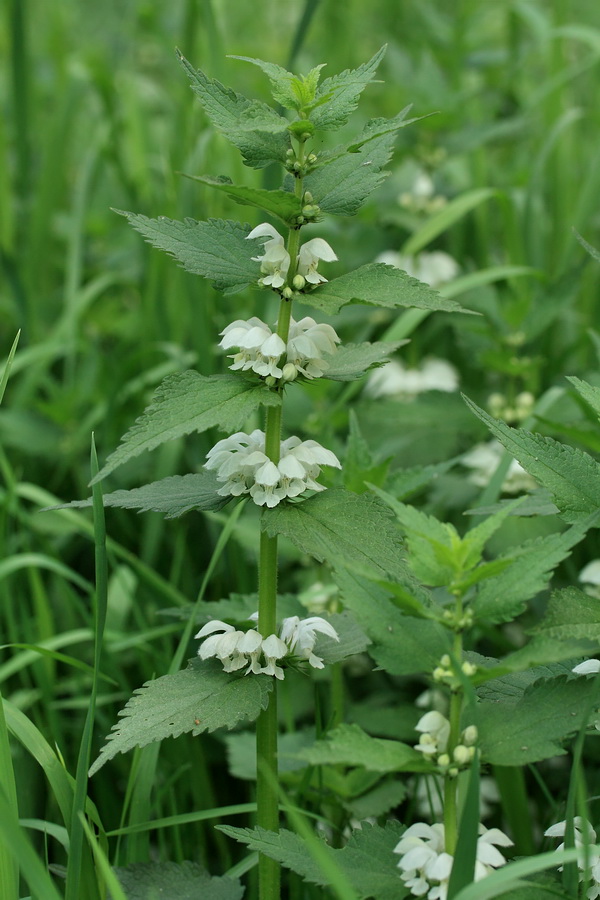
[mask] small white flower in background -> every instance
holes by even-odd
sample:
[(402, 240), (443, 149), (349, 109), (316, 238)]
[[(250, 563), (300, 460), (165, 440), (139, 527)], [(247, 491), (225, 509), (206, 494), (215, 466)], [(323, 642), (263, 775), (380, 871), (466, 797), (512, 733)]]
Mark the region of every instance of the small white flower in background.
[(434, 710), (428, 712), (420, 718), (414, 729), (421, 733), (419, 743), (414, 747), (426, 756), (431, 756), (443, 753), (446, 749), (450, 733), (450, 723), (448, 719), (440, 713)]
[(366, 391), (370, 396), (377, 398), (389, 396), (405, 399), (411, 399), (421, 393), (432, 390), (448, 392), (455, 392), (458, 387), (458, 374), (455, 368), (446, 361), (432, 358), (424, 362), (420, 368), (410, 369), (405, 368), (399, 361), (393, 360), (372, 372), (367, 381)]
[[(503, 446), (497, 440), (477, 445), (462, 457), (461, 464), (472, 470), (469, 479), (472, 483), (480, 487), (485, 487), (493, 476), (500, 462), (504, 452)], [(512, 460), (501, 489), (506, 493), (515, 494), (533, 490), (538, 486), (534, 478), (528, 473), (523, 468), (516, 460)]]
[(412, 277), (428, 285), (433, 288), (449, 282), (456, 278), (460, 272), (460, 268), (455, 259), (443, 251), (425, 252), (412, 256), (389, 250), (378, 255), (375, 261), (387, 264), (402, 270)]
[[(246, 666), (245, 674), (266, 674), (282, 680), (285, 672), (276, 662), (291, 654), (305, 658), (313, 668), (323, 668), (323, 660), (312, 653), (318, 633), (322, 633), (339, 642), (339, 637), (334, 628), (324, 618), (312, 617), (302, 620), (295, 616), (284, 619), (280, 631), (280, 635), (272, 634), (265, 638), (256, 630), (252, 629), (245, 632), (236, 630), (233, 626), (219, 620), (210, 621), (202, 627), (195, 637), (205, 639), (197, 651), (202, 660), (214, 657), (220, 660), (225, 672), (234, 672)], [(258, 612), (249, 617), (255, 621), (258, 617)]]
[(589, 562), (580, 572), (578, 577), (580, 582), (584, 585), (584, 591), (591, 596), (600, 599), (600, 559), (596, 559)]
[(302, 442), (296, 435), (280, 443), (280, 463), (273, 463), (265, 453), (265, 433), (257, 429), (249, 435), (240, 432), (220, 441), (208, 452), (205, 468), (216, 471), (216, 480), (225, 484), (216, 492), (222, 496), (240, 496), (248, 493), (258, 506), (274, 507), (285, 498), (294, 498), (306, 490), (323, 491), (325, 487), (315, 481), (323, 465), (341, 468), (340, 462), (333, 453), (312, 440)]
[(300, 247), (298, 258), (298, 265), (297, 274), (301, 276), (310, 284), (316, 285), (328, 280), (317, 272), (317, 267), (319, 260), (330, 262), (337, 260), (337, 256), (327, 242), (320, 238), (315, 238), (308, 241)]
[(284, 619), (280, 634), (282, 640), (287, 644), (291, 653), (307, 659), (310, 665), (316, 668), (324, 668), (323, 660), (312, 652), (317, 639), (317, 633), (321, 633), (339, 642), (339, 637), (332, 625), (321, 617), (315, 616), (302, 620), (297, 615)]
[(338, 586), (333, 583), (324, 584), (321, 582), (316, 582), (298, 595), (299, 602), (311, 613), (315, 614), (323, 612), (327, 610), (335, 611), (337, 605), (334, 600), (339, 592)]
[[(582, 849), (577, 858), (577, 863), (579, 870), (579, 881), (587, 880), (591, 882), (586, 895), (589, 900), (596, 900), (600, 895), (600, 854), (595, 850), (586, 854), (585, 849), (596, 843), (596, 833), (589, 822), (578, 815), (574, 820), (574, 845), (577, 850)], [(566, 832), (566, 820), (552, 826), (545, 831), (544, 835), (550, 837), (564, 837)], [(564, 841), (555, 848), (559, 851), (565, 849)], [(562, 865), (558, 871), (562, 871)]]
[(264, 237), (269, 238), (262, 244), (265, 252), (263, 256), (252, 257), (253, 260), (261, 262), (261, 272), (266, 276), (258, 280), (264, 285), (279, 288), (284, 285), (291, 262), (289, 254), (285, 248), (284, 238), (268, 223), (262, 223), (255, 228), (247, 235), (247, 239), (254, 239)]
[[(427, 900), (446, 900), (449, 880), (454, 859), (452, 855), (445, 852), (445, 839), (444, 826), (440, 824), (428, 825), (424, 823), (416, 823), (407, 829), (394, 851), (402, 856), (397, 865), (401, 870), (401, 878), (414, 896), (421, 897), (427, 896)], [(496, 846), (509, 847), (513, 842), (502, 832), (496, 828), (488, 830), (480, 823), (477, 845), (474, 880), (479, 881), (497, 868), (505, 864), (506, 860)]]
[(287, 362), (292, 364), (296, 370), (309, 379), (318, 378), (329, 368), (329, 364), (322, 356), (334, 354), (340, 339), (333, 327), (324, 323), (318, 325), (312, 317), (305, 317), (297, 322), (291, 319), (287, 347)]

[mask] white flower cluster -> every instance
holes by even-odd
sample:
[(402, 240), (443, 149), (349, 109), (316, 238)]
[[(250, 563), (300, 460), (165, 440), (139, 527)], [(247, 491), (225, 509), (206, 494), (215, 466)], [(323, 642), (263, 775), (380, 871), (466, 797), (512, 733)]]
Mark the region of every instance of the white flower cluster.
[(382, 252), (375, 260), (405, 271), (408, 275), (432, 287), (436, 287), (451, 281), (460, 273), (460, 268), (457, 262), (448, 254), (442, 251), (425, 252), (414, 256), (399, 253), (392, 250)]
[[(264, 255), (251, 258), (261, 263), (261, 271), (264, 275), (259, 281), (262, 285), (278, 289), (284, 286), (291, 263), (291, 258), (285, 247), (284, 239), (269, 223), (262, 223), (255, 228), (247, 235), (247, 239), (268, 238), (263, 242)], [(316, 271), (319, 260), (329, 262), (337, 260), (337, 256), (327, 242), (320, 238), (314, 238), (301, 246), (297, 259), (297, 269), (294, 281), (294, 287), (301, 290), (307, 283), (314, 285), (328, 281)]]
[(323, 618), (315, 616), (302, 620), (297, 615), (283, 620), (280, 630), (280, 635), (272, 634), (265, 638), (256, 630), (240, 631), (220, 620), (211, 621), (202, 627), (195, 637), (205, 639), (198, 650), (198, 654), (203, 660), (214, 656), (221, 661), (225, 672), (234, 672), (246, 666), (245, 675), (250, 673), (271, 675), (280, 680), (284, 678), (284, 671), (276, 662), (289, 655), (305, 660), (314, 668), (324, 668), (323, 659), (312, 653), (319, 632), (339, 642), (339, 637), (332, 625)]
[[(471, 473), (468, 477), (471, 482), (480, 487), (485, 487), (490, 481), (502, 459), (504, 452), (503, 446), (496, 440), (483, 444), (478, 444), (461, 458), (461, 464), (470, 469)], [(534, 478), (522, 467), (518, 461), (513, 459), (510, 465), (502, 486), (502, 492), (516, 494), (534, 490), (538, 485)]]
[[(586, 895), (589, 900), (597, 900), (600, 896), (600, 855), (597, 850), (591, 848), (597, 841), (596, 832), (588, 821), (578, 816), (574, 818), (574, 844), (576, 849), (582, 851), (577, 856), (577, 863), (579, 870), (579, 882), (586, 880), (590, 882)], [(554, 837), (564, 837), (566, 832), (566, 821), (562, 821), (550, 827), (544, 832), (545, 836)], [(559, 851), (565, 849), (564, 841), (555, 849)], [(558, 868), (562, 871), (562, 866)]]
[(217, 480), (225, 484), (216, 492), (223, 496), (238, 496), (249, 493), (256, 505), (274, 507), (285, 498), (294, 498), (307, 490), (322, 491), (326, 489), (315, 480), (319, 475), (322, 464), (342, 468), (336, 455), (313, 440), (301, 441), (296, 435), (281, 442), (279, 463), (273, 463), (265, 453), (265, 433), (258, 429), (249, 434), (240, 432), (220, 441), (208, 452), (205, 468), (216, 471)]
[[(218, 345), (224, 349), (239, 348), (239, 352), (229, 356), (233, 361), (230, 369), (245, 371), (251, 370), (263, 377), (283, 378), (287, 381), (294, 380), (299, 373), (309, 379), (318, 378), (330, 367), (323, 355), (333, 354), (340, 339), (331, 325), (318, 323), (311, 317), (305, 317), (297, 322), (291, 318), (287, 344), (266, 324), (256, 317), (246, 320), (236, 320), (221, 331), (222, 339)], [(285, 355), (285, 363), (280, 359)]]
[(460, 768), (469, 765), (475, 753), (475, 745), (478, 738), (477, 727), (472, 725), (465, 728), (462, 732), (460, 742), (452, 749), (452, 757), (446, 752), (450, 733), (450, 723), (448, 719), (436, 710), (428, 712), (420, 718), (415, 728), (420, 734), (419, 742), (415, 745), (415, 749), (422, 753), (425, 757), (434, 761), (443, 770), (447, 770), (449, 774), (453, 776), (457, 775)]
[[(449, 880), (454, 860), (453, 856), (445, 851), (445, 839), (444, 826), (440, 824), (428, 825), (424, 823), (416, 823), (407, 829), (394, 851), (402, 856), (398, 864), (401, 871), (401, 878), (414, 896), (421, 897), (427, 896), (427, 900), (446, 900)], [(509, 847), (513, 842), (498, 828), (487, 829), (480, 823), (477, 844), (474, 878), (476, 882), (487, 876), (495, 869), (505, 864), (506, 860), (496, 846)]]
[(366, 390), (369, 395), (375, 398), (393, 396), (403, 399), (411, 399), (424, 392), (434, 390), (448, 392), (455, 392), (458, 388), (458, 374), (455, 368), (445, 360), (431, 358), (423, 363), (419, 368), (407, 369), (398, 360), (393, 360), (373, 372), (369, 377)]

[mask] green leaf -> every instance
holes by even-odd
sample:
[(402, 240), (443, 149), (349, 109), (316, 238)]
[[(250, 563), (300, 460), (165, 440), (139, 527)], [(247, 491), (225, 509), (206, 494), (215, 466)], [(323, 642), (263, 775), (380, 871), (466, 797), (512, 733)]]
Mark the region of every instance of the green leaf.
[(367, 494), (357, 495), (341, 489), (330, 489), (301, 502), (282, 504), (272, 509), (264, 509), (262, 516), (262, 526), (270, 537), (280, 533), (289, 539), (304, 552), (312, 556), (320, 562), (326, 561), (334, 565), (348, 566), (380, 576), (404, 573), (404, 564), (401, 558), (401, 540), (388, 512), (378, 499)]
[(316, 90), (320, 76), (320, 71), (326, 64), (319, 65), (311, 70), (307, 76), (297, 76), (276, 64), (258, 59), (242, 56), (231, 56), (230, 58), (246, 61), (261, 68), (270, 80), (273, 99), (287, 109), (308, 110), (315, 98)]
[[(229, 496), (221, 496), (216, 492), (220, 486), (213, 472), (204, 470), (200, 473), (181, 476), (170, 476), (162, 480), (129, 490), (119, 490), (103, 495), (104, 506), (129, 509), (137, 509), (141, 512), (154, 511), (163, 513), (166, 518), (176, 518), (192, 510), (217, 511), (233, 498)], [(92, 503), (91, 498), (81, 501), (74, 501), (49, 509), (82, 508), (90, 507)]]
[[(325, 844), (321, 844), (323, 853), (343, 872), (361, 900), (374, 897), (378, 900), (400, 900), (408, 894), (398, 875), (397, 860), (393, 852), (404, 829), (398, 822), (388, 822), (385, 827), (364, 825), (361, 830), (354, 831), (344, 849), (334, 849)], [(305, 881), (326, 887), (329, 883), (328, 877), (312, 856), (303, 838), (285, 829), (275, 833), (261, 828), (249, 829), (235, 828), (228, 826), (218, 826), (220, 831), (246, 844), (251, 848), (279, 861), (286, 867), (302, 876)]]
[(355, 214), (367, 198), (383, 181), (389, 173), (383, 170), (391, 158), (396, 138), (393, 132), (371, 140), (361, 149), (348, 153), (344, 147), (337, 148), (335, 159), (319, 166), (304, 179), (304, 185), (322, 211), (335, 215), (346, 216)]
[(540, 623), (530, 630), (532, 634), (538, 634), (558, 639), (573, 638), (579, 638), (600, 641), (600, 605), (597, 599), (574, 587), (569, 587), (552, 593), (545, 613)]
[(345, 610), (344, 612), (331, 615), (327, 618), (338, 634), (339, 642), (322, 634), (318, 634), (315, 649), (315, 653), (328, 665), (340, 662), (354, 655), (364, 652), (368, 647), (371, 641), (349, 611)]
[(124, 867), (117, 867), (113, 870), (126, 893), (128, 900), (155, 900), (159, 897), (163, 900), (242, 900), (244, 888), (238, 879), (232, 879), (225, 876), (211, 876), (203, 867), (196, 863), (185, 861), (181, 863), (167, 862), (133, 863)]
[(560, 443), (551, 438), (507, 426), (504, 422), (492, 418), (465, 396), (465, 401), (477, 417), (481, 419), (504, 446), (539, 483), (549, 490), (564, 519), (570, 523), (578, 522), (600, 508), (600, 465), (585, 452)]
[(220, 664), (212, 660), (192, 659), (185, 670), (147, 682), (137, 690), (120, 713), (120, 720), (113, 728), (90, 770), (91, 776), (117, 754), (158, 741), (190, 732), (196, 735), (206, 731), (211, 732), (221, 727), (232, 728), (242, 721), (254, 721), (267, 706), (273, 680), (270, 676), (255, 675), (248, 677), (223, 672)]
[(399, 500), (405, 499), (423, 488), (453, 467), (461, 459), (457, 457), (440, 463), (423, 466), (417, 466), (394, 471), (390, 476), (389, 483), (390, 493)]
[(574, 376), (567, 376), (567, 380), (570, 381), (578, 392), (593, 410), (598, 417), (600, 417), (600, 387), (592, 385)]
[(545, 588), (555, 567), (568, 555), (573, 546), (582, 540), (595, 518), (593, 516), (560, 534), (552, 534), (523, 543), (517, 550), (513, 549), (501, 559), (513, 558), (513, 562), (498, 575), (487, 580), (480, 588), (470, 607), (476, 618), (495, 623), (510, 620), (523, 611), (525, 603)]
[(397, 342), (366, 342), (358, 344), (344, 344), (338, 348), (334, 354), (327, 357), (330, 366), (324, 373), (323, 377), (337, 381), (353, 381), (360, 378), (373, 367), (383, 365), (389, 361), (390, 355), (407, 342), (401, 341)]
[(328, 315), (336, 315), (343, 306), (349, 303), (360, 303), (388, 308), (409, 307), (449, 312), (467, 312), (454, 301), (444, 299), (435, 290), (413, 278), (401, 270), (383, 263), (369, 263), (319, 286), (313, 291), (302, 295), (303, 302), (320, 309)]
[(370, 817), (376, 817), (384, 815), (399, 806), (406, 799), (407, 789), (403, 781), (388, 779), (383, 779), (372, 789), (357, 797), (348, 799), (343, 804), (345, 809), (356, 819), (360, 821)]
[[(257, 207), (278, 218), (288, 226), (302, 213), (302, 201), (292, 193), (282, 190), (267, 190), (235, 185), (227, 178), (219, 178), (207, 176), (199, 176), (185, 175), (190, 179), (206, 185), (223, 192), (234, 199), (238, 204)], [(248, 245), (246, 245), (246, 253), (248, 253)]]
[(143, 452), (154, 448), (167, 441), (195, 432), (202, 432), (213, 426), (230, 433), (239, 430), (253, 411), (260, 405), (275, 406), (280, 404), (281, 400), (279, 396), (262, 385), (255, 385), (235, 375), (203, 376), (192, 370), (167, 377), (158, 387), (150, 405), (124, 436), (119, 446), (110, 456), (94, 482), (103, 478), (119, 466)]
[(536, 668), (548, 667), (554, 664), (579, 658), (597, 652), (598, 647), (591, 637), (580, 639), (566, 637), (559, 639), (544, 635), (539, 635), (522, 648), (509, 654), (490, 668), (484, 669), (479, 669), (474, 678), (474, 683), (479, 685), (512, 673), (531, 671)]
[(355, 724), (348, 725), (342, 724), (332, 731), (322, 740), (317, 741), (311, 746), (298, 751), (297, 757), (312, 765), (329, 765), (362, 766), (368, 771), (384, 773), (397, 772), (431, 772), (432, 766), (422, 755), (412, 747), (397, 741), (373, 738)]
[(346, 70), (339, 74), (324, 80), (316, 93), (316, 99), (328, 101), (314, 110), (310, 118), (316, 128), (323, 130), (336, 130), (347, 122), (352, 112), (356, 109), (360, 95), (364, 89), (374, 77), (378, 66), (386, 51), (386, 44), (367, 62), (354, 70)]
[(286, 152), (291, 146), (287, 119), (279, 115), (268, 105), (246, 98), (205, 75), (201, 70), (195, 70), (180, 53), (179, 57), (192, 83), (192, 88), (200, 100), (206, 114), (211, 122), (242, 154), (246, 165), (256, 168), (262, 168), (273, 162), (285, 163)]
[(515, 704), (511, 704), (483, 701), (477, 706), (478, 725), (482, 757), (489, 763), (508, 766), (521, 765), (564, 754), (561, 742), (587, 724), (585, 718), (597, 690), (594, 680), (556, 678), (548, 681), (536, 681)]
[(368, 484), (382, 484), (385, 480), (390, 462), (389, 458), (382, 461), (376, 459), (367, 442), (363, 436), (356, 415), (351, 408), (349, 418), (349, 431), (346, 451), (344, 459), (343, 470), (344, 485), (347, 489), (359, 494), (369, 490)]
[(186, 270), (209, 279), (215, 289), (227, 293), (234, 293), (257, 283), (260, 276), (260, 264), (252, 260), (252, 256), (260, 255), (260, 245), (256, 240), (246, 241), (251, 227), (234, 221), (211, 219), (203, 223), (190, 218), (182, 222), (162, 217), (154, 219), (138, 214), (115, 210), (119, 214), (127, 217), (131, 225), (152, 245), (167, 252), (181, 263)]
[[(389, 591), (349, 570), (337, 567), (335, 577), (345, 606), (351, 610), (359, 624), (374, 643), (368, 649), (369, 654), (381, 668), (393, 675), (405, 675), (432, 671), (439, 663), (441, 656), (450, 651), (451, 637), (448, 631), (434, 621), (406, 615), (394, 604)], [(414, 582), (414, 592), (416, 597), (425, 590)], [(419, 605), (424, 608), (425, 604), (422, 600)]]
[(438, 213), (428, 218), (424, 225), (409, 238), (401, 249), (401, 253), (413, 256), (419, 252), (439, 235), (443, 233), (473, 209), (497, 194), (496, 190), (489, 188), (477, 188), (469, 191), (457, 197), (444, 206)]

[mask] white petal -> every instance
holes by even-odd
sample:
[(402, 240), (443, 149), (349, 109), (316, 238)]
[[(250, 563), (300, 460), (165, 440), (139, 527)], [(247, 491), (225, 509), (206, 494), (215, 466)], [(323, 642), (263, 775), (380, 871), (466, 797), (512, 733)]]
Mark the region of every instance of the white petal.
[(572, 672), (579, 675), (585, 675), (598, 673), (600, 670), (600, 660), (596, 659), (588, 659), (579, 664), (572, 669)]
[(274, 240), (279, 240), (283, 243), (283, 237), (278, 233), (274, 227), (267, 223), (262, 223), (257, 226), (247, 235), (246, 239), (252, 239), (262, 237), (268, 237)]
[(234, 627), (231, 625), (219, 620), (213, 620), (205, 624), (195, 636), (195, 638), (200, 638), (218, 631), (224, 632), (235, 631)]
[(300, 255), (308, 256), (328, 262), (334, 261), (338, 259), (330, 245), (324, 240), (320, 238), (314, 238), (305, 243), (300, 250)]

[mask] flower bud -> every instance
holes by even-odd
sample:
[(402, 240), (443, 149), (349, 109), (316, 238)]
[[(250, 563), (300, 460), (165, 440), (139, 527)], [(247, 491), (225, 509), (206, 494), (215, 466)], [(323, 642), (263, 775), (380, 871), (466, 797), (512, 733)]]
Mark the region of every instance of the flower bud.
[(448, 668), (451, 664), (451, 660), (449, 655), (448, 654), (444, 654), (441, 659), (440, 662), (442, 666)]
[(310, 191), (305, 191), (303, 197), (303, 202), (309, 204), (313, 203), (313, 196)]
[(313, 153), (310, 153), (307, 157), (307, 162), (312, 165), (317, 162), (317, 155)]
[(274, 376), (270, 375), (265, 378), (265, 382), (268, 386), (272, 386), (276, 384), (277, 379)]
[(474, 725), (469, 725), (463, 732), (462, 739), (465, 745), (470, 746), (474, 745), (478, 738), (478, 728)]
[(454, 748), (453, 753), (453, 759), (456, 764), (461, 765), (465, 765), (469, 763), (471, 759), (471, 755), (468, 747), (460, 744)]
[(467, 661), (463, 662), (461, 667), (463, 674), (469, 677), (473, 676), (477, 670), (477, 666)]
[(437, 757), (437, 764), (443, 768), (447, 767), (450, 763), (450, 757), (446, 752)]
[(282, 292), (282, 296), (286, 299), (288, 300), (292, 298), (293, 294), (293, 293), (292, 289), (288, 286), (287, 286), (283, 288)]
[(284, 381), (289, 382), (293, 381), (297, 378), (298, 372), (296, 367), (293, 363), (286, 363), (283, 368), (282, 373), (282, 377)]
[(292, 282), (293, 286), (296, 290), (301, 290), (305, 287), (306, 283), (305, 277), (297, 273), (294, 277)]

